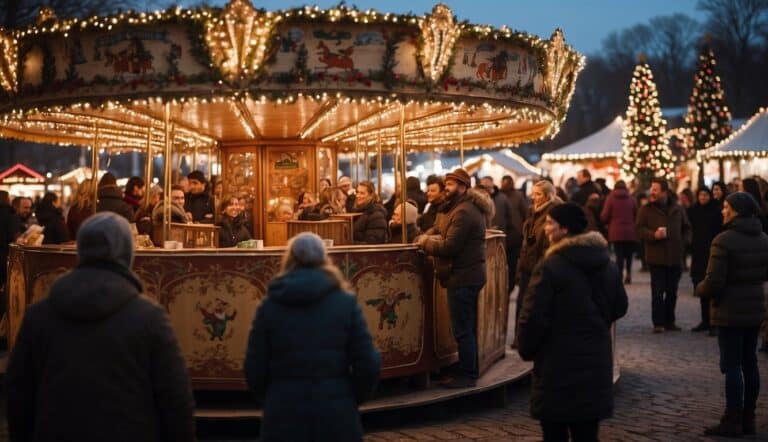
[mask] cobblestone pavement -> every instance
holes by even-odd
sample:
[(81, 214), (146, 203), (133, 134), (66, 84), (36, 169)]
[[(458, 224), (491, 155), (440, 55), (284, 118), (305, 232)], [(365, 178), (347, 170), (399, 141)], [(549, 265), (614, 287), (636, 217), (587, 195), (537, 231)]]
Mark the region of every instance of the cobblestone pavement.
[[(675, 333), (651, 334), (649, 273), (635, 273), (633, 284), (627, 286), (630, 302), (629, 313), (619, 322), (617, 344), (621, 368), (621, 378), (616, 388), (615, 401), (615, 418), (602, 422), (600, 435), (602, 441), (682, 441), (719, 440), (702, 436), (702, 427), (717, 422), (724, 406), (724, 382), (717, 365), (718, 353), (716, 338), (688, 331), (699, 321), (699, 301), (693, 297), (690, 279), (684, 274), (681, 283), (677, 309), (678, 323), (685, 331)], [(538, 422), (531, 419), (528, 410), (529, 386), (520, 385), (509, 388), (507, 406), (503, 408), (476, 410), (467, 410), (467, 405), (420, 422), (409, 422), (404, 425), (387, 428), (370, 428), (365, 440), (369, 442), (419, 440), (460, 440), (489, 441), (506, 440), (527, 441), (542, 440)], [(768, 368), (768, 357), (762, 352), (759, 359), (763, 388), (758, 407), (758, 435), (750, 439), (768, 441)], [(475, 408), (483, 406), (476, 401)]]

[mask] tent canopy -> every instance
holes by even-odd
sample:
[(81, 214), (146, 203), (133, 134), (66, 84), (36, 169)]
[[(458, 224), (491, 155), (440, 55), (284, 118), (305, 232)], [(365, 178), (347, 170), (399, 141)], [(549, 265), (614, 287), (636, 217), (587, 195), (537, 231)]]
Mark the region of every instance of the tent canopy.
[(467, 158), (462, 166), (469, 174), (473, 174), (479, 171), (485, 162), (493, 165), (497, 165), (511, 174), (517, 177), (537, 176), (542, 174), (542, 170), (527, 162), (524, 158), (517, 154), (510, 152), (508, 149), (500, 152), (489, 152), (473, 157)]
[(704, 159), (724, 157), (744, 158), (768, 156), (768, 109), (762, 108), (739, 129), (730, 136), (716, 145), (700, 154)]
[(611, 123), (598, 131), (580, 140), (552, 152), (543, 155), (542, 159), (546, 161), (566, 161), (596, 159), (612, 157), (619, 157), (622, 153), (622, 117), (616, 117)]

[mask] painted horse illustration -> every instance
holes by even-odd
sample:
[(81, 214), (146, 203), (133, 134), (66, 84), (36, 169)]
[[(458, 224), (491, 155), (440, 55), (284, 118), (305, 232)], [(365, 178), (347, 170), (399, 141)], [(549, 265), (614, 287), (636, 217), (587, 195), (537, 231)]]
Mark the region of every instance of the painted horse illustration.
[(320, 41), (318, 44), (317, 49), (320, 51), (319, 56), (319, 61), (327, 66), (324, 67), (326, 71), (331, 68), (339, 68), (345, 70), (354, 70), (354, 63), (351, 56), (355, 46), (351, 46), (345, 49), (340, 49), (338, 53), (331, 52), (324, 42)]
[(380, 314), (378, 327), (379, 331), (384, 329), (385, 322), (388, 330), (396, 328), (398, 319), (397, 308), (402, 300), (411, 299), (411, 295), (404, 292), (395, 293), (394, 289), (389, 291), (391, 292), (378, 298), (366, 301), (367, 305), (375, 306)]
[(481, 62), (478, 66), (476, 73), (477, 78), (481, 80), (488, 80), (494, 82), (508, 78), (507, 77), (507, 64), (510, 58), (509, 54), (505, 51), (501, 51), (500, 53), (488, 59), (487, 62)]
[(227, 329), (227, 323), (235, 319), (237, 311), (233, 309), (231, 315), (226, 313), (226, 309), (229, 307), (229, 303), (221, 299), (217, 298), (212, 312), (198, 304), (197, 308), (203, 316), (203, 322), (209, 334), (211, 342), (216, 339), (223, 341), (225, 333)]

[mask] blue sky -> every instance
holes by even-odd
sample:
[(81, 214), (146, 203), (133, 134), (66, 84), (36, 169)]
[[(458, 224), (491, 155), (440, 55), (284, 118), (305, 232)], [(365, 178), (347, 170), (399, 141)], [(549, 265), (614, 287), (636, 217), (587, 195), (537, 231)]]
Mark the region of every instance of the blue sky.
[[(505, 24), (514, 29), (528, 32), (547, 39), (557, 26), (563, 29), (567, 41), (583, 53), (588, 54), (599, 50), (604, 37), (614, 30), (620, 30), (635, 24), (645, 22), (650, 18), (659, 15), (669, 15), (680, 12), (702, 21), (704, 15), (696, 9), (696, 0), (494, 0), (441, 0), (448, 5), (461, 20), (465, 19), (478, 24), (490, 24), (498, 27)], [(430, 11), (436, 1), (414, 0), (347, 0), (348, 5), (354, 4), (360, 9), (373, 8), (383, 12), (413, 12), (419, 14)], [(252, 0), (254, 6), (274, 10), (309, 4), (327, 8), (338, 4), (339, 0)], [(223, 5), (225, 0), (212, 0), (212, 4)]]

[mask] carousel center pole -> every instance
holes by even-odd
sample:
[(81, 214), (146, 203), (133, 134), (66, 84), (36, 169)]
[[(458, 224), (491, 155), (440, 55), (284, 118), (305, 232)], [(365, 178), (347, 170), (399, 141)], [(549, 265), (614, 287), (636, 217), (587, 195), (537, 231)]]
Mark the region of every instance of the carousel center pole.
[(405, 105), (401, 102), (400, 109), (399, 132), (400, 151), (400, 169), (401, 191), (401, 238), (403, 244), (408, 244), (407, 236), (406, 201), (407, 194), (406, 189), (406, 155), (405, 132)]
[(163, 235), (164, 241), (170, 240), (171, 214), (171, 189), (172, 181), (171, 177), (172, 165), (172, 154), (171, 150), (172, 146), (171, 134), (172, 130), (170, 120), (170, 102), (164, 103), (164, 129), (165, 133), (164, 140), (164, 200), (163, 211), (164, 215), (163, 220)]
[(152, 171), (153, 161), (151, 141), (152, 132), (152, 128), (148, 128), (147, 133), (147, 139), (145, 159), (145, 194), (143, 204), (144, 208), (148, 210), (150, 203), (150, 190), (152, 178)]
[(92, 188), (91, 190), (93, 198), (93, 211), (95, 214), (97, 210), (98, 194), (98, 185), (99, 163), (99, 154), (100, 132), (98, 125), (95, 125), (95, 132), (94, 141), (91, 154), (91, 160), (92, 178), (91, 176)]
[(381, 114), (379, 114), (379, 129), (377, 137), (377, 175), (378, 187), (377, 187), (379, 195), (381, 195), (383, 190), (382, 188), (383, 176), (382, 178), (383, 172), (382, 145), (381, 132)]

